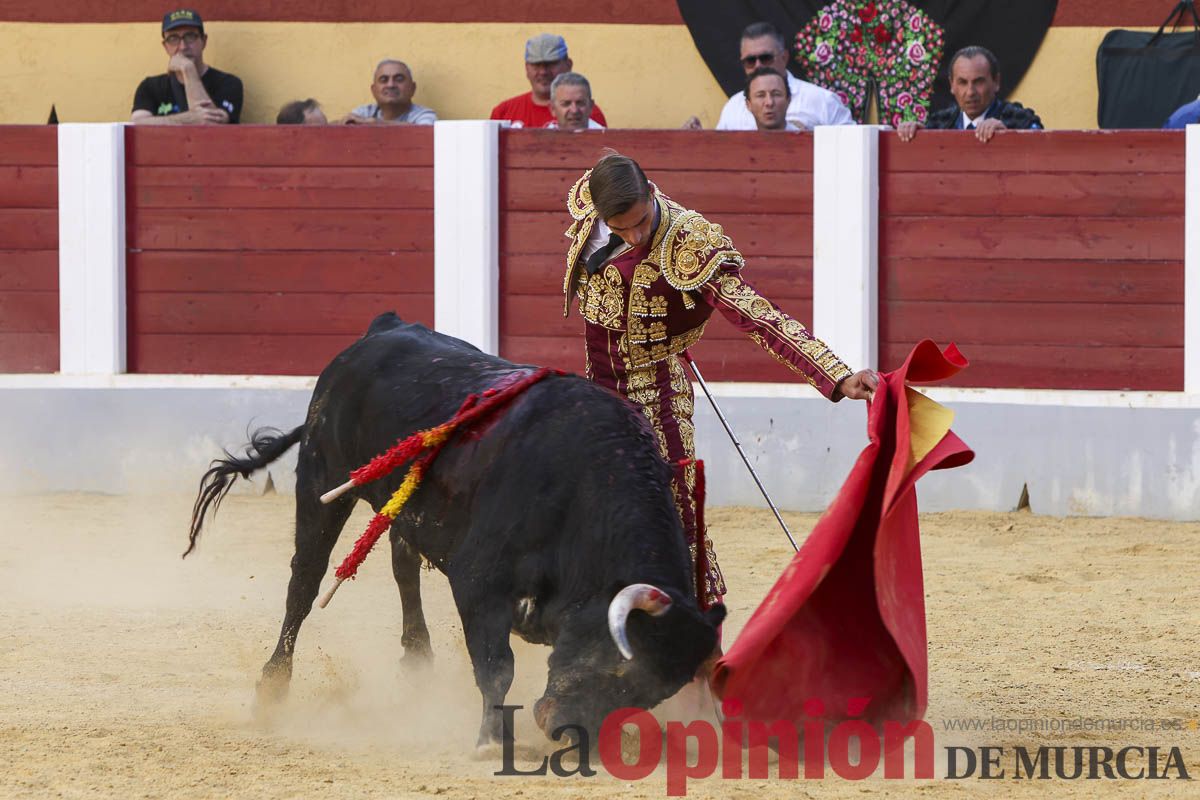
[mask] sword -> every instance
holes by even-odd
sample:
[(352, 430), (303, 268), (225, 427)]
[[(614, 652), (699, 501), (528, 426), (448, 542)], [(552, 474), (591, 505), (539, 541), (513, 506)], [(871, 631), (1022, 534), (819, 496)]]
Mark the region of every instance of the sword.
[(689, 351), (684, 350), (682, 356), (691, 369), (721, 423), (750, 473), (753, 479), (769, 506), (792, 546), (794, 550), (798, 551), (798, 546), (782, 516), (770, 497), (743, 449), (738, 439), (715, 400)]

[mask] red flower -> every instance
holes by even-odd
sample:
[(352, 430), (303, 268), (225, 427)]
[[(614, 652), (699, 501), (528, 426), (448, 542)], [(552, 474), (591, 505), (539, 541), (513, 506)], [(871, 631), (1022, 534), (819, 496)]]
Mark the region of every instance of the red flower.
[(863, 22), (866, 23), (872, 21), (877, 15), (877, 9), (873, 1), (873, 0), (863, 8), (859, 10), (858, 15)]
[(889, 29), (881, 25), (874, 29), (874, 35), (876, 42), (883, 44), (891, 41), (892, 35)]
[(849, 36), (850, 41), (854, 43), (861, 43), (863, 40), (863, 31), (862, 26), (856, 26)]

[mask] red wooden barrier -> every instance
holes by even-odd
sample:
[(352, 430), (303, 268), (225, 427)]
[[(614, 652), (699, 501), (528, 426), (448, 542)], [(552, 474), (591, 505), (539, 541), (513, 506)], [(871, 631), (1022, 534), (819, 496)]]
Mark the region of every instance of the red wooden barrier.
[[(575, 308), (564, 321), (562, 290), (567, 241), (562, 235), (571, 221), (564, 204), (568, 189), (608, 146), (636, 159), (664, 193), (722, 225), (748, 261), (744, 277), (788, 312), (808, 325), (812, 312), (812, 136), (807, 134), (770, 136), (721, 132), (667, 131), (612, 131), (567, 135), (555, 131), (509, 130), (501, 132), (501, 241), (500, 344), (503, 357), (583, 372), (583, 321)], [(704, 340), (694, 351), (707, 379), (791, 381), (797, 378), (715, 313)]]
[(0, 373), (56, 372), (59, 361), (57, 130), (46, 126), (2, 126), (0, 130)]
[(881, 368), (896, 368), (920, 337), (957, 342), (973, 366), (951, 382), (959, 385), (1033, 388), (1182, 390), (1183, 362), (1184, 137), (1177, 132), (1114, 132), (1003, 133), (984, 146), (967, 133), (921, 132), (913, 142), (901, 143), (894, 134), (883, 134), (880, 141), (879, 318)]
[(317, 374), (338, 351), (360, 336), (374, 314), (393, 309), (406, 319), (433, 325), (433, 206), (432, 131), (427, 127), (246, 127), (192, 129), (129, 128), (126, 133), (129, 357), (130, 372), (180, 373)]

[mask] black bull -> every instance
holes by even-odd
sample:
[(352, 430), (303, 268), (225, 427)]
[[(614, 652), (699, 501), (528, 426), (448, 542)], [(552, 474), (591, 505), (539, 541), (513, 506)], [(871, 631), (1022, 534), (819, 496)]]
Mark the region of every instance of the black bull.
[[(406, 659), (430, 659), (430, 642), (421, 604), (419, 573), (422, 555), (448, 577), (484, 707), (479, 744), (501, 739), (501, 706), (514, 677), (510, 630), (530, 642), (552, 645), (547, 687), (534, 709), (539, 727), (557, 739), (561, 725), (581, 725), (593, 741), (605, 714), (624, 706), (651, 707), (681, 689), (715, 650), (722, 606), (701, 614), (695, 601), (691, 562), (670, 488), (670, 469), (658, 453), (651, 430), (639, 413), (619, 397), (579, 377), (550, 375), (523, 392), (479, 434), (455, 434), (391, 528), (392, 564), (403, 610), (402, 642)], [(190, 553), (210, 505), (214, 511), (234, 480), (269, 464), (297, 442), (295, 552), (280, 638), (258, 684), (261, 702), (281, 697), (290, 679), (296, 636), (316, 597), (336, 542), (357, 500), (366, 500), (377, 513), (401, 483), (404, 468), (323, 506), (318, 497), (398, 439), (449, 420), (468, 396), (530, 371), (388, 313), (374, 319), (365, 336), (335, 358), (318, 379), (304, 424), (289, 433), (256, 431), (243, 456), (217, 460), (203, 478), (193, 514)], [(634, 657), (625, 661), (614, 642), (625, 640)]]

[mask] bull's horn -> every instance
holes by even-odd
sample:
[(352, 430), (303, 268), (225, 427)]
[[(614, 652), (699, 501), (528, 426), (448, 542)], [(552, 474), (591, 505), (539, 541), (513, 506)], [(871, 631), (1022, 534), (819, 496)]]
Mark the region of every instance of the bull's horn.
[(640, 609), (654, 616), (660, 616), (670, 608), (672, 600), (665, 592), (651, 585), (639, 583), (630, 585), (622, 589), (611, 601), (608, 612), (608, 623), (610, 634), (623, 657), (630, 661), (633, 657), (626, 630), (626, 623), (629, 613), (635, 608)]

